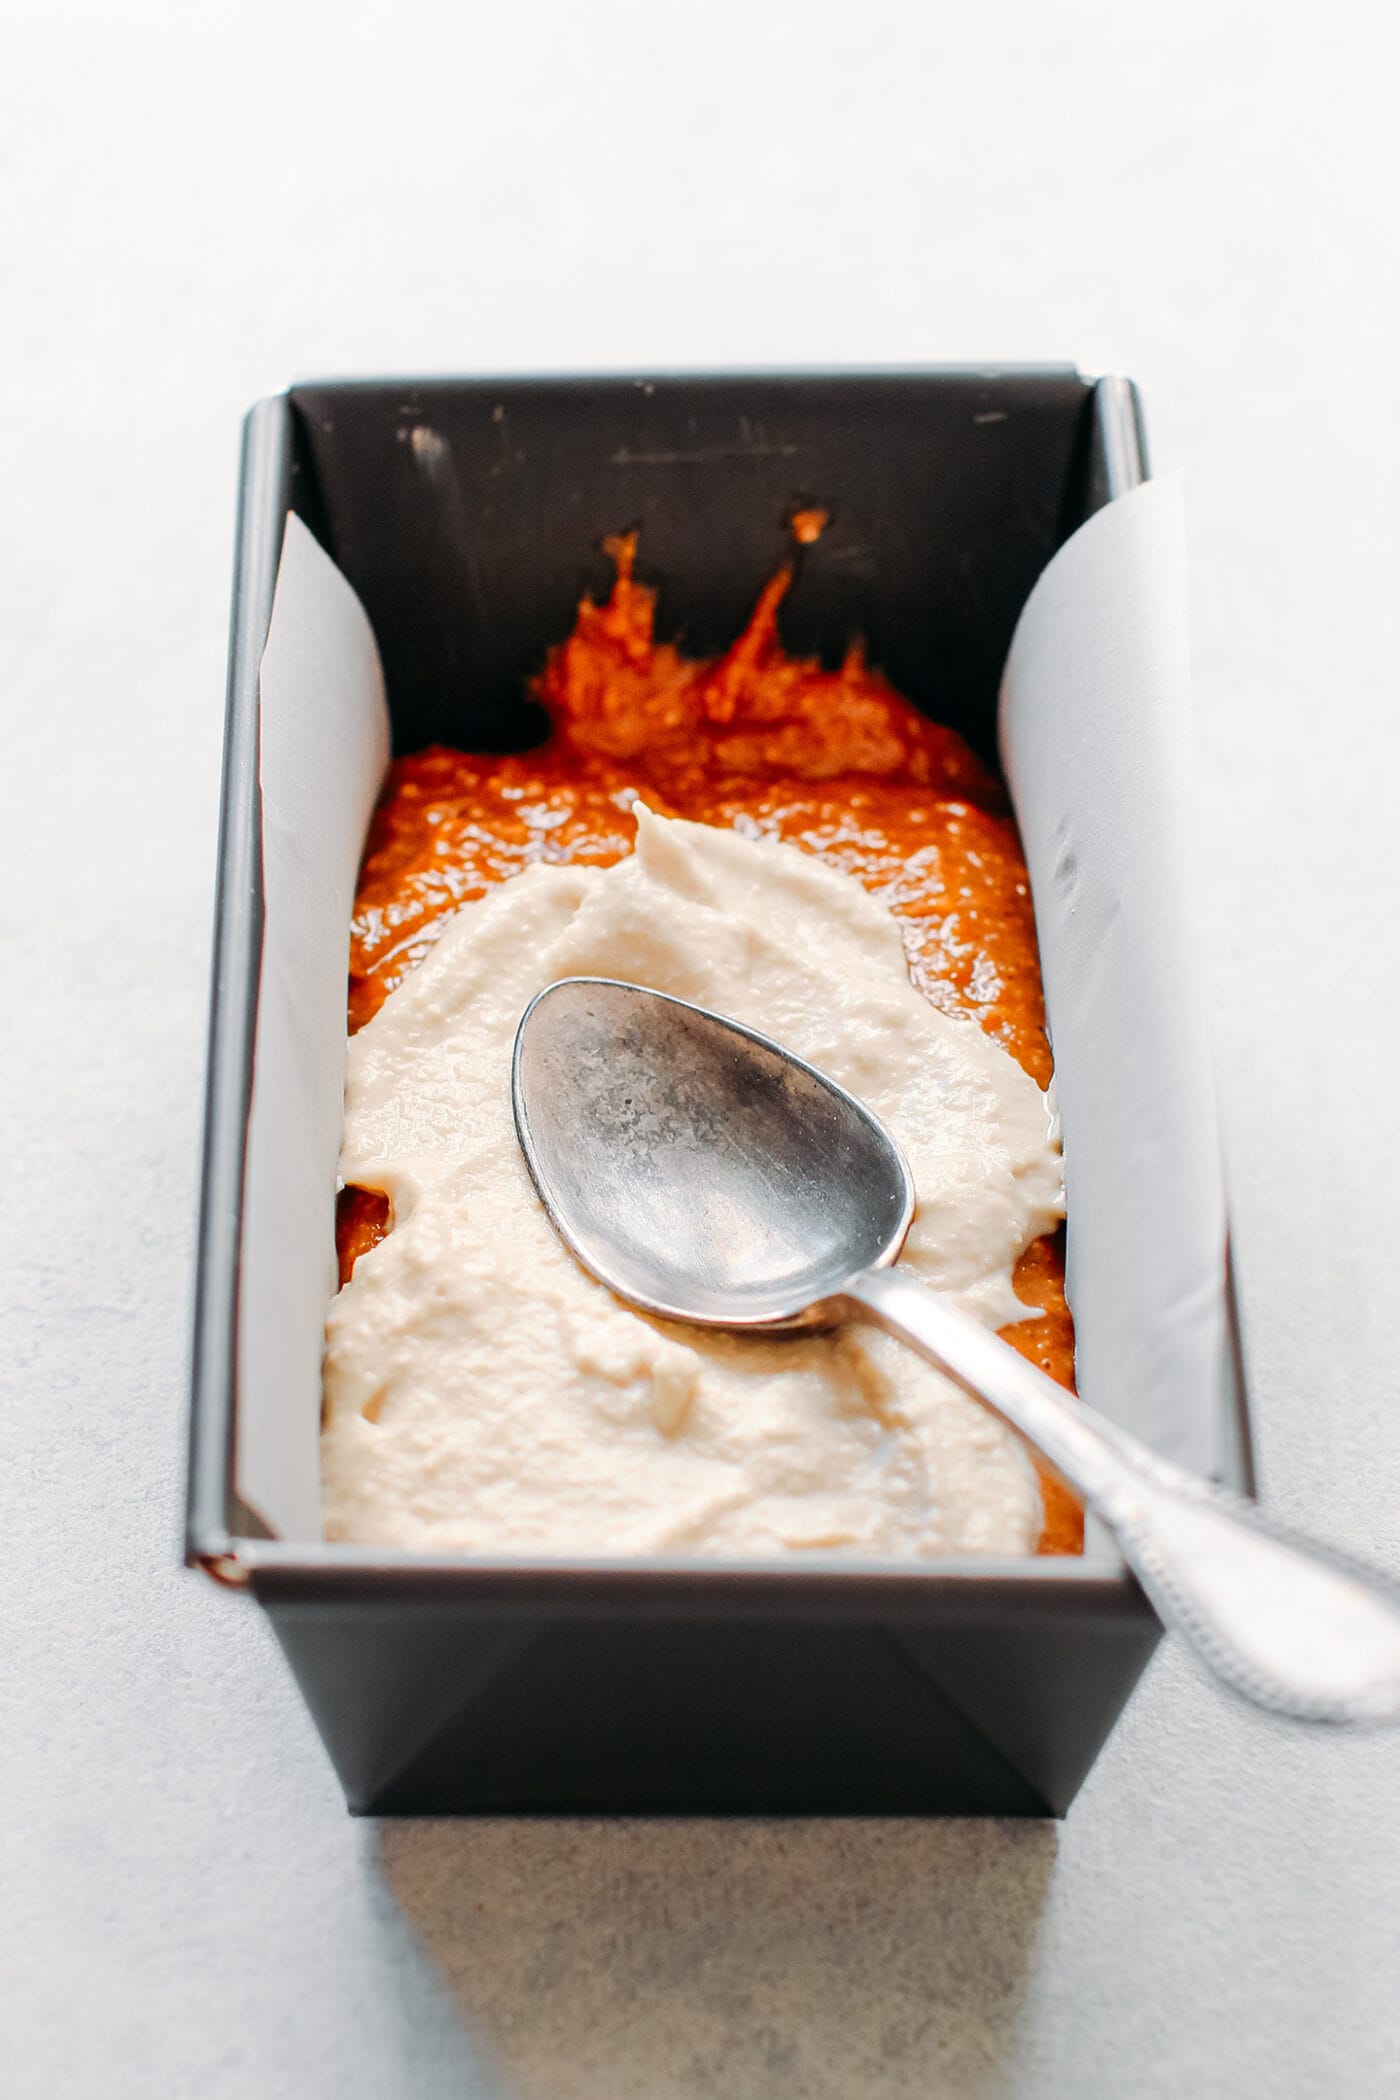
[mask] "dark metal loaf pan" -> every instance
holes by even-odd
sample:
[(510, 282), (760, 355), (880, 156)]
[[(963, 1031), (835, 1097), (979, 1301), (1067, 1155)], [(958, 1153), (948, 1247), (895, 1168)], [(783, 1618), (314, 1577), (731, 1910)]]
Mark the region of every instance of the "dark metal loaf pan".
[[(1146, 473), (1135, 391), (1054, 367), (865, 373), (516, 378), (303, 384), (254, 408), (246, 425), (231, 644), (190, 1465), (188, 1557), (221, 1579), (248, 1587), (268, 1614), (356, 1812), (831, 1812), (1063, 1814), (1155, 1646), (1159, 1626), (1135, 1584), (1112, 1558), (887, 1567), (499, 1563), (268, 1539), (234, 1492), (237, 1254), (261, 928), (257, 682), (286, 512), (298, 512), (360, 594), (383, 655), (395, 746), (511, 747), (539, 734), (523, 683), (570, 624), (581, 589), (607, 587), (602, 536), (640, 523), (646, 573), (663, 579), (658, 629), (701, 651), (726, 644), (786, 546), (782, 520), (799, 499), (834, 504), (829, 547), (785, 620), (789, 647), (834, 653), (857, 631), (899, 688), (994, 757), (998, 682), (1016, 618), (1044, 564), (1084, 517)], [(442, 440), (440, 471), (423, 472), (421, 431)], [(1237, 1484), (1248, 1485), (1248, 1435), (1238, 1439)]]

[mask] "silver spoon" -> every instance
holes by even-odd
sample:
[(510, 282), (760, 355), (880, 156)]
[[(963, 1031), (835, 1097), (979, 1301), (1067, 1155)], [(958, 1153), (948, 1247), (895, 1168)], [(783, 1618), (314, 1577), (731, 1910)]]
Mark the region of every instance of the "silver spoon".
[(1369, 1724), (1400, 1716), (1400, 1584), (1290, 1531), (1253, 1505), (1168, 1463), (1062, 1390), (991, 1333), (894, 1265), (911, 1222), (916, 1195), (909, 1170), (891, 1135), (859, 1101), (815, 1069), (752, 1030), (675, 998), (612, 980), (574, 977), (551, 985), (528, 1005), (516, 1035), (512, 1079), (516, 1129), (532, 1178), (553, 1224), (585, 1268), (622, 1299), (655, 1316), (735, 1330), (773, 1332), (865, 1319), (898, 1337), (1008, 1422), (1107, 1524), (1159, 1614), (1230, 1688), (1263, 1707), (1298, 1719)]

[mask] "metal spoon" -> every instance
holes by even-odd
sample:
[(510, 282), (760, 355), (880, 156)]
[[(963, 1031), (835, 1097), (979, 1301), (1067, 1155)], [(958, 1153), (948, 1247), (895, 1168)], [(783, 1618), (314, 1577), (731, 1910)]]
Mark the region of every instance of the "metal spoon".
[(1231, 1689), (1264, 1707), (1299, 1719), (1368, 1724), (1400, 1716), (1400, 1584), (1290, 1531), (1252, 1505), (1160, 1459), (1115, 1425), (1067, 1394), (988, 1331), (894, 1265), (914, 1214), (915, 1188), (899, 1147), (869, 1109), (814, 1068), (744, 1026), (667, 995), (613, 980), (574, 977), (551, 985), (527, 1006), (516, 1036), (512, 1080), (516, 1130), (536, 1188), (555, 1227), (586, 1269), (626, 1302), (667, 1319), (765, 1333), (866, 1319), (898, 1337), (1008, 1422), (1105, 1521), (1161, 1617)]

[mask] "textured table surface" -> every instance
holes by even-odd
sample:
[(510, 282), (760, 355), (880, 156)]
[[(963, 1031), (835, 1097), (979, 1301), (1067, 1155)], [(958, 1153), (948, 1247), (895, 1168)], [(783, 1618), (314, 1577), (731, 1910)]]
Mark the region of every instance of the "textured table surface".
[(1170, 1653), (1155, 1664), (1066, 1824), (353, 1825), (259, 1615), (177, 1568), (185, 1366), (237, 419), (248, 400), (301, 372), (1067, 356), (1140, 379), (1159, 462), (1188, 472), (1201, 819), (1218, 1051), (1263, 1477), (1273, 1504), (1400, 1564), (1400, 1385), (1395, 1348), (1397, 763), (1400, 759), (1393, 32), (1380, 11), (1242, 5), (937, 7), (578, 6), (43, 8), (11, 0), (0, 49), (4, 743), (0, 795), (4, 1082), (0, 1926), (7, 2092), (228, 2100), (965, 2096), (1388, 2095), (1400, 2090), (1400, 1740), (1305, 1737), (1231, 1709)]

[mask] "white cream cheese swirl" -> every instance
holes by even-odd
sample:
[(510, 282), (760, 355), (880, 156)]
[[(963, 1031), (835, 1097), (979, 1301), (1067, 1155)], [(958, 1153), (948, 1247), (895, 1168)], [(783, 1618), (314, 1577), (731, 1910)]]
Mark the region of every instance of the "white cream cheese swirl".
[(767, 1340), (711, 1334), (634, 1315), (580, 1270), (555, 1236), (531, 1187), (514, 1135), (509, 1095), (510, 1048), (530, 996), (560, 976), (595, 973), (640, 982), (728, 1013), (785, 1043), (867, 1101), (903, 1143), (920, 1197), (904, 1263), (993, 1329), (1025, 1316), (1010, 1281), (1019, 1254), (1063, 1214), (1061, 1162), (1046, 1095), (977, 1025), (940, 1014), (910, 985), (898, 922), (853, 879), (795, 848), (638, 809), (637, 851), (610, 870), (534, 866), (460, 910), (433, 950), (350, 1044), (342, 1178), (388, 1193), (395, 1223), (331, 1304), (327, 1326), (323, 1483), (326, 1536), (428, 1550), (463, 1549), (529, 1556), (694, 1554), (758, 1558), (824, 1551), (876, 1559), (1033, 1551), (1042, 1519), (1035, 1473), (1011, 1434), (906, 1350), (871, 1329)]

